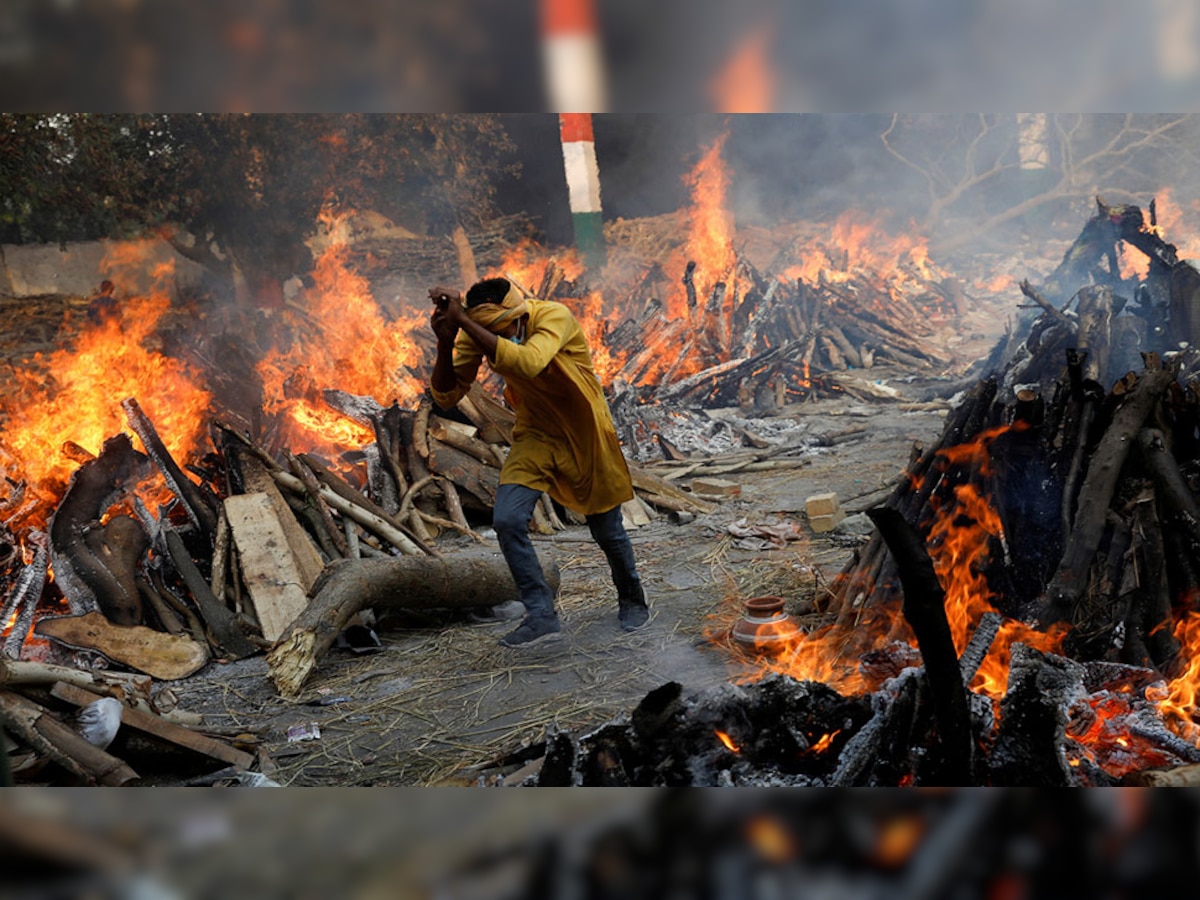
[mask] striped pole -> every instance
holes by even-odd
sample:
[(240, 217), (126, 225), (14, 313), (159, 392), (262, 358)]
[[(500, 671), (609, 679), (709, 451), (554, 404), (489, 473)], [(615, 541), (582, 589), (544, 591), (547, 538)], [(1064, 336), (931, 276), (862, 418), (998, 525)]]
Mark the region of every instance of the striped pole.
[(542, 49), (547, 93), (553, 112), (602, 112), (607, 108), (605, 75), (599, 31), (593, 0), (541, 0)]
[(604, 242), (599, 174), (590, 113), (559, 113), (559, 119), (562, 150), (576, 245), (588, 267), (594, 270), (604, 266), (606, 254)]

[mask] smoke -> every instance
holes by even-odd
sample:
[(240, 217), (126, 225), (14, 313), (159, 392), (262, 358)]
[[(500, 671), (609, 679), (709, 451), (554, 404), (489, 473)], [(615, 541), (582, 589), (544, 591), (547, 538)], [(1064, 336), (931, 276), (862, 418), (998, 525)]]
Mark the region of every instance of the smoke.
[[(603, 79), (611, 111), (731, 111), (752, 102), (759, 111), (991, 109), (1194, 109), (1200, 83), (1200, 55), (1196, 47), (1200, 21), (1186, 0), (1163, 0), (1142, 4), (1079, 0), (1048, 4), (1034, 0), (923, 0), (901, 4), (870, 0), (836, 5), (813, 0), (745, 0), (737, 5), (686, 1), (595, 0)], [(535, 5), (493, 0), (440, 0), (436, 3), (385, 4), (377, 0), (290, 0), (251, 4), (222, 0), (201, 4), (139, 2), (135, 0), (12, 0), (0, 9), (0, 95), (5, 109), (236, 110), (545, 110), (553, 107), (542, 60), (541, 22)], [(767, 74), (770, 84), (747, 85), (744, 95), (712, 88), (751, 33), (766, 27), (771, 37), (754, 71)]]

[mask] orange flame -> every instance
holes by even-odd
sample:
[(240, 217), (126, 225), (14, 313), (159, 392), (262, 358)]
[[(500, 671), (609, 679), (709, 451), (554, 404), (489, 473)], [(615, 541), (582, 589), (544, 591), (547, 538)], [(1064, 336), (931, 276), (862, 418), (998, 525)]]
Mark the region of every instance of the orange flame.
[(811, 747), (812, 754), (819, 754), (829, 749), (832, 745), (834, 740), (841, 730), (840, 729), (824, 735)]
[(740, 753), (740, 748), (729, 734), (716, 729), (715, 734), (721, 743), (730, 751), (736, 753)]
[[(9, 475), (25, 481), (38, 503), (19, 524), (23, 527), (43, 527), (78, 465), (73, 449), (64, 452), (64, 443), (71, 442), (96, 455), (106, 439), (130, 430), (120, 402), (133, 396), (156, 426), (172, 456), (183, 463), (196, 449), (211, 398), (192, 366), (161, 354), (155, 333), (159, 321), (171, 305), (166, 286), (173, 275), (173, 264), (167, 263), (154, 268), (155, 285), (149, 294), (122, 300), (118, 317), (84, 330), (73, 346), (63, 347), (46, 356), (36, 355), (31, 366), (18, 374), (14, 392), (1, 400), (0, 419), (5, 422), (2, 443), (18, 463), (18, 472)], [(134, 281), (121, 276), (129, 270), (144, 271), (147, 243), (111, 244), (103, 267), (118, 284)]]
[(1195, 720), (1198, 690), (1200, 690), (1200, 613), (1188, 612), (1177, 620), (1174, 627), (1174, 634), (1180, 645), (1179, 658), (1187, 661), (1185, 671), (1171, 680), (1164, 691), (1154, 691), (1147, 689), (1146, 696), (1157, 703), (1160, 714), (1168, 725), (1183, 738), (1200, 746), (1200, 727)]
[(357, 447), (374, 439), (370, 427), (352, 422), (322, 403), (321, 390), (336, 389), (371, 397), (384, 406), (396, 399), (404, 405), (416, 402), (425, 385), (406, 370), (422, 363), (424, 356), (413, 334), (429, 325), (423, 311), (387, 321), (375, 300), (366, 279), (355, 272), (348, 262), (349, 247), (345, 240), (347, 214), (325, 210), (318, 219), (331, 239), (316, 261), (313, 274), (314, 286), (306, 295), (307, 307), (296, 326), (304, 335), (289, 346), (272, 350), (256, 368), (264, 385), (264, 412), (282, 417), (287, 424), (278, 440), (294, 448)]
[(774, 35), (774, 23), (767, 21), (747, 33), (736, 46), (731, 56), (710, 84), (710, 92), (716, 111), (730, 113), (764, 113), (773, 111), (776, 88), (776, 78), (770, 63), (771, 42)]
[[(930, 503), (935, 512), (927, 543), (936, 573), (945, 592), (945, 606), (956, 651), (961, 654), (970, 638), (970, 631), (985, 613), (995, 611), (992, 593), (984, 575), (994, 541), (1004, 542), (1003, 524), (990, 500), (971, 482), (954, 486), (950, 500), (933, 495)], [(1006, 689), (1012, 644), (1017, 641), (1047, 652), (1058, 652), (1065, 630), (1063, 626), (1040, 632), (1016, 620), (1006, 619), (995, 637), (990, 652), (970, 685), (971, 689), (997, 699), (1003, 697)], [(948, 465), (966, 466), (983, 478), (990, 473), (989, 448), (994, 440), (1012, 427), (1024, 427), (1020, 422), (1012, 426), (999, 426), (984, 432), (970, 442), (938, 452)]]
[(778, 818), (768, 815), (756, 815), (746, 823), (746, 833), (749, 842), (765, 861), (774, 864), (782, 864), (795, 858), (798, 850), (795, 839), (789, 830)]
[(881, 824), (874, 850), (874, 861), (885, 868), (898, 868), (907, 862), (919, 845), (926, 832), (926, 825), (922, 818), (913, 813), (892, 818)]

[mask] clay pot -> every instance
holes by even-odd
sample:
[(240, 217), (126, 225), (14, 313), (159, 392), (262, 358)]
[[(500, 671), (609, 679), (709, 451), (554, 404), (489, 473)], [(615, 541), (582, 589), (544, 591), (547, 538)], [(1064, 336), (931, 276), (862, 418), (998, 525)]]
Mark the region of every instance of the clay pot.
[(798, 623), (784, 611), (785, 599), (777, 596), (765, 596), (746, 599), (743, 604), (745, 610), (732, 629), (732, 636), (739, 645), (757, 652), (777, 652), (786, 648), (800, 635), (801, 629)]

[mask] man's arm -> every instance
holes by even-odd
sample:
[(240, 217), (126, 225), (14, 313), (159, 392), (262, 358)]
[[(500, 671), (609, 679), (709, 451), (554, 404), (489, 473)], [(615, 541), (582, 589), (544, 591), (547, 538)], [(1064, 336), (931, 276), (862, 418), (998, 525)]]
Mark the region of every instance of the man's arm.
[(431, 326), (437, 338), (437, 352), (430, 380), (430, 385), (439, 403), (446, 402), (452, 405), (465, 390), (463, 382), (473, 381), (478, 364), (477, 355), (471, 360), (460, 360), (456, 367), (456, 348), (460, 318), (455, 316), (452, 310), (456, 308), (461, 310), (461, 295), (452, 290), (438, 287), (431, 290), (430, 294), (435, 303), (435, 309), (431, 317)]

